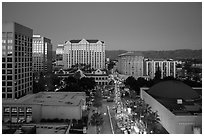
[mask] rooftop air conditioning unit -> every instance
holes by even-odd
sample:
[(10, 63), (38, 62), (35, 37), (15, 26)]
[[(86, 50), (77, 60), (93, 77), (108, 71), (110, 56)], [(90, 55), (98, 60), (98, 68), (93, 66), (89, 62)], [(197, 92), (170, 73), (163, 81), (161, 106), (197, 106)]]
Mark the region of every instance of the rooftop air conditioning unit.
[(182, 104), (182, 99), (177, 99), (177, 104)]

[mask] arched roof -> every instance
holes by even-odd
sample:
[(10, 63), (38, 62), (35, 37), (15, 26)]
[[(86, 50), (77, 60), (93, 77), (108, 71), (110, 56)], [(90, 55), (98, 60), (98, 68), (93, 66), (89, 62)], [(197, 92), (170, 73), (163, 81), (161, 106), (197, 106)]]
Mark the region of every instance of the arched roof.
[(172, 98), (177, 99), (181, 98), (185, 100), (187, 100), (199, 98), (199, 94), (189, 86), (180, 81), (168, 80), (170, 81), (163, 81), (151, 87), (148, 92), (149, 94), (154, 96), (166, 98)]

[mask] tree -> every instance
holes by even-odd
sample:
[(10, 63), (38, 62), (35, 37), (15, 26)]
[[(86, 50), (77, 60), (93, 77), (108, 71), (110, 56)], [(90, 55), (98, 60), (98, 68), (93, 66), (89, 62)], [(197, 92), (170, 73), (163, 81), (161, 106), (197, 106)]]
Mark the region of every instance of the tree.
[(147, 112), (147, 115), (146, 113), (144, 117), (144, 121), (146, 125), (146, 127), (148, 132), (151, 133), (151, 132), (154, 133), (158, 131), (157, 125), (160, 121), (159, 115), (158, 115), (157, 111), (155, 112), (149, 111), (151, 112)]
[(69, 78), (65, 78), (65, 80), (64, 80), (67, 85), (77, 83), (77, 80), (72, 76), (67, 77)]
[(91, 121), (90, 122), (92, 126), (96, 126), (97, 134), (99, 132), (99, 128), (103, 123), (104, 121), (101, 113), (95, 112), (97, 113), (93, 113), (93, 115), (91, 117)]
[(109, 65), (108, 63), (108, 70), (114, 69), (113, 68), (115, 64), (113, 61), (110, 61)]
[(94, 97), (93, 106), (97, 108), (101, 107), (102, 105), (102, 98), (101, 91), (97, 89)]
[(79, 84), (84, 90), (89, 90), (94, 89), (95, 85), (96, 87), (96, 83), (94, 79), (95, 78), (90, 78), (84, 77), (80, 79)]
[(132, 76), (131, 76), (127, 78), (124, 83), (125, 85), (130, 87), (130, 89), (133, 89), (136, 81), (134, 77)]

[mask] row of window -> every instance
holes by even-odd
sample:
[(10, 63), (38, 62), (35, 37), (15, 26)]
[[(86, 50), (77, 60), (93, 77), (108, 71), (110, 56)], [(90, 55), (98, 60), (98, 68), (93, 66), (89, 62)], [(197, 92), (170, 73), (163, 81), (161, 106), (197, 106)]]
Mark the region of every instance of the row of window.
[[(21, 91), (22, 92), (24, 90), (30, 91), (28, 90), (32, 87), (32, 83), (30, 81), (30, 84), (28, 83), (21, 85), (20, 85), (16, 87), (15, 88), (15, 92)], [(12, 87), (2, 87), (2, 91), (3, 93), (7, 92), (8, 93), (12, 93)]]
[(97, 82), (98, 85), (108, 85), (108, 82)]
[[(13, 46), (12, 45), (6, 46), (3, 44), (2, 46), (2, 50), (7, 50), (5, 49), (9, 50), (12, 50)], [(6, 47), (7, 47), (7, 48), (6, 49)]]
[[(15, 75), (15, 80), (23, 78), (21, 79), (23, 79), (27, 77), (28, 79), (30, 75), (30, 80), (33, 80), (31, 78), (33, 74), (32, 73), (32, 72), (29, 73), (28, 71), (27, 73), (23, 73), (21, 74)], [(9, 76), (10, 78), (9, 74), (12, 74), (12, 72), (11, 72), (12, 70), (7, 70), (7, 75), (8, 73), (7, 77), (8, 76), (7, 79), (8, 79)], [(5, 70), (2, 70), (2, 74), (5, 74)], [(4, 75), (1, 76), (4, 77)], [(2, 79), (3, 81), (3, 78)], [(9, 72), (10, 72), (10, 73), (9, 73)]]
[(108, 80), (108, 77), (92, 77), (96, 80)]
[(15, 68), (22, 68), (23, 67), (30, 68), (30, 72), (32, 69), (32, 63), (15, 63)]
[(44, 42), (40, 39), (37, 40), (35, 37), (33, 40), (33, 43), (40, 45), (42, 45), (40, 44)]
[(23, 42), (16, 40), (15, 41), (15, 46), (24, 47), (26, 48), (24, 49), (30, 48), (28, 49), (32, 50), (32, 43), (28, 42)]
[[(20, 56), (24, 57), (29, 56), (27, 57), (32, 57), (32, 53), (19, 52), (15, 52), (15, 57), (19, 56), (20, 58)], [(5, 52), (7, 51), (2, 51), (2, 55), (5, 56), (12, 56), (13, 55), (13, 51), (9, 51)]]
[(26, 47), (20, 46), (15, 46), (15, 51), (17, 52), (21, 51), (26, 52), (32, 52), (32, 48), (27, 47), (25, 46)]
[[(18, 84), (19, 86), (22, 82), (22, 87), (20, 87), (19, 90), (22, 88), (24, 88), (24, 84), (26, 88), (27, 87), (33, 83), (29, 81), (33, 81), (28, 79), (30, 78), (24, 78), (26, 79), (22, 79), (14, 82), (16, 86)], [(14, 89), (17, 90), (17, 89), (18, 88)]]
[(12, 70), (13, 69), (9, 70), (2, 69), (2, 74), (7, 74), (5, 73), (9, 74), (12, 74)]
[(24, 111), (28, 112), (32, 112), (32, 107), (17, 107), (19, 108), (15, 107), (4, 107), (4, 113), (13, 112), (26, 112)]
[[(6, 93), (8, 94), (2, 93), (2, 98), (8, 98), (12, 98), (12, 93)], [(6, 97), (6, 96), (7, 96), (8, 97)]]
[(7, 37), (12, 38), (13, 36), (13, 32), (2, 32), (2, 37), (5, 38)]
[[(3, 80), (12, 80), (12, 75), (4, 76), (3, 74), (2, 79)], [(6, 77), (7, 77), (7, 78), (6, 79)]]
[[(18, 80), (18, 84), (24, 83), (30, 81), (31, 80), (33, 80), (31, 78), (27, 77), (28, 78), (23, 78)], [(2, 79), (3, 80), (13, 80), (12, 76), (4, 76), (3, 74)], [(13, 82), (16, 84), (17, 84), (17, 82)], [(17, 80), (16, 78), (15, 80)], [(5, 82), (4, 84), (6, 84)], [(29, 79), (30, 79), (30, 80), (29, 80)]]
[[(29, 66), (29, 63), (23, 63), (21, 64), (20, 63), (15, 65), (15, 68), (18, 68), (18, 67), (20, 68), (23, 69), (22, 72), (26, 72), (29, 71), (30, 68), (30, 72), (32, 70), (32, 67), (29, 68), (29, 67), (26, 67)], [(7, 64), (7, 68), (12, 68), (12, 64)], [(6, 64), (5, 63), (2, 63), (2, 68), (6, 68)], [(17, 72), (15, 71), (16, 74)], [(12, 74), (12, 72), (10, 74)], [(31, 66), (31, 64), (30, 65)], [(26, 66), (24, 67), (24, 66)], [(24, 69), (23, 68), (24, 68)], [(25, 71), (24, 71), (25, 70)], [(5, 74), (5, 73), (4, 74)]]
[(16, 33), (15, 34), (15, 39), (23, 40), (32, 42), (32, 37), (31, 37), (24, 35)]

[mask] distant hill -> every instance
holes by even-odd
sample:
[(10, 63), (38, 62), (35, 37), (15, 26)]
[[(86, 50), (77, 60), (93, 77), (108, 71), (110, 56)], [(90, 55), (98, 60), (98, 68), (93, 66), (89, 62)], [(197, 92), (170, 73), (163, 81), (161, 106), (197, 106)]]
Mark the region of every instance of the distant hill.
[[(133, 51), (135, 52), (139, 52), (143, 54), (145, 58), (149, 58), (156, 59), (160, 58), (165, 59), (190, 59), (188, 58), (195, 59), (202, 59), (202, 50), (196, 50), (184, 49), (180, 49), (182, 50), (177, 50), (161, 51)], [(106, 57), (107, 57), (113, 60), (117, 59), (120, 54), (127, 52), (128, 51), (122, 50), (106, 50)]]

